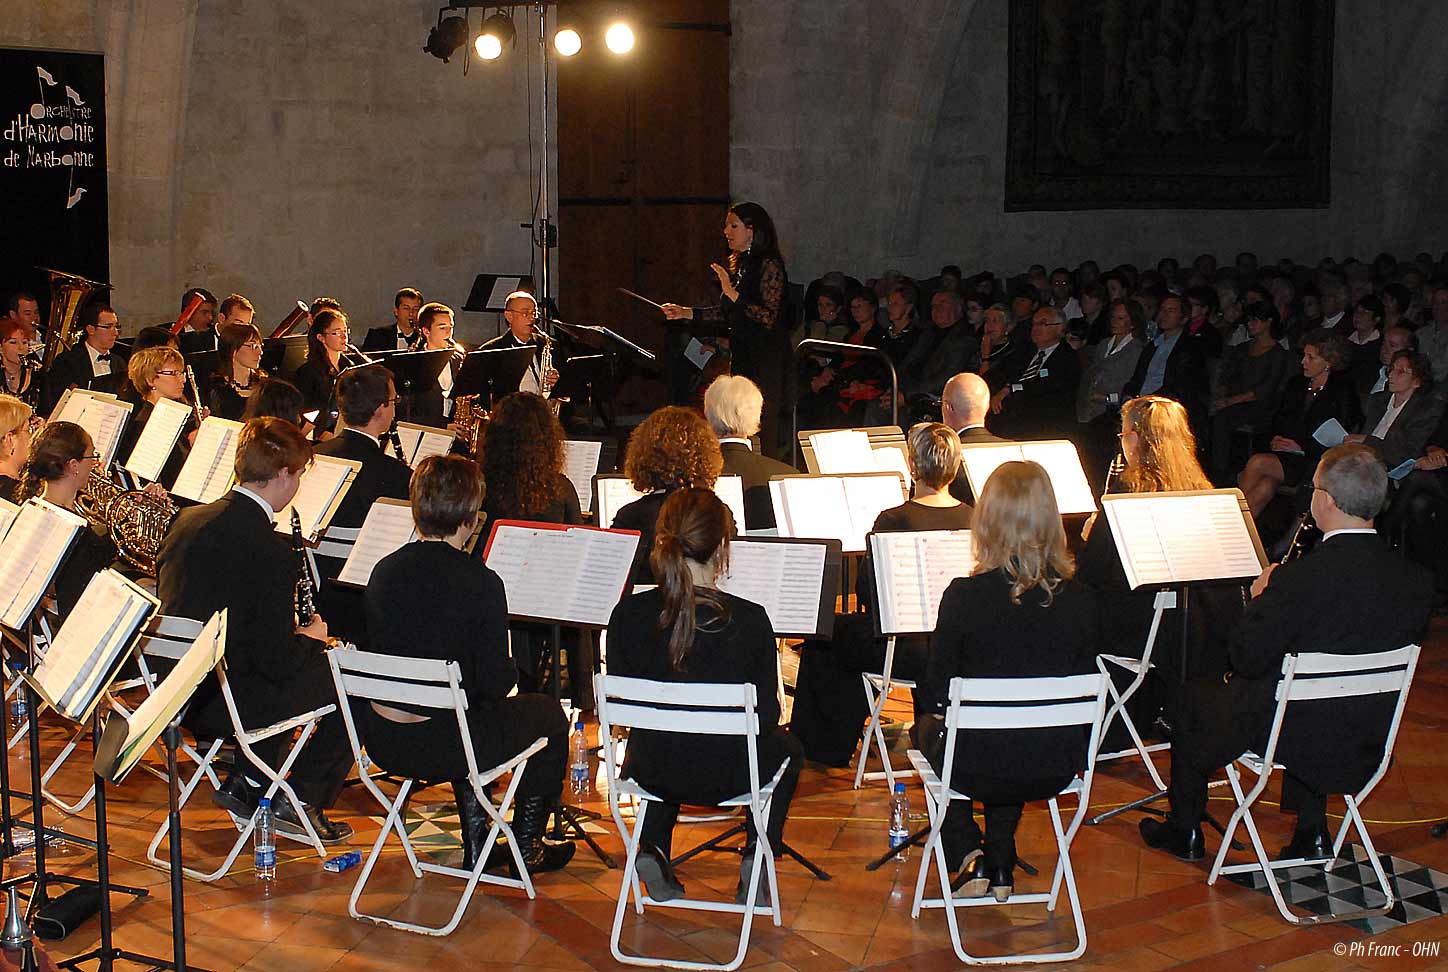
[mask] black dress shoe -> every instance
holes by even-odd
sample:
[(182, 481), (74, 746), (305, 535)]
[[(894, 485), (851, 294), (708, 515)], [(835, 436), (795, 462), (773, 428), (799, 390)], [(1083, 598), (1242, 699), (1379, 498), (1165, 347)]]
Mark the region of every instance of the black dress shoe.
[[(328, 819), (320, 808), (303, 804), (302, 809), (323, 844), (330, 845), (341, 843), (349, 839), (353, 834), (353, 828), (347, 823)], [(310, 840), (308, 833), (298, 817), (291, 801), (284, 797), (279, 797), (273, 805), (275, 824), (278, 832), (300, 840)]]
[(1332, 838), (1324, 829), (1310, 834), (1295, 833), (1291, 842), (1281, 848), (1277, 860), (1301, 859), (1310, 860), (1329, 860), (1333, 858)]
[(983, 864), (981, 851), (978, 849), (967, 855), (965, 864), (957, 872), (951, 883), (951, 896), (966, 897), (982, 897), (989, 891), (989, 877)]
[(222, 787), (212, 794), (212, 800), (215, 805), (243, 820), (249, 820), (254, 814), (257, 808), (261, 791), (260, 787), (254, 787), (247, 783), (243, 774), (233, 773), (227, 777)]
[(1165, 851), (1186, 862), (1194, 862), (1202, 860), (1205, 855), (1203, 834), (1199, 826), (1193, 828), (1189, 831), (1182, 831), (1169, 821), (1161, 821), (1148, 817), (1141, 820), (1139, 824), (1139, 831), (1144, 842), (1151, 848)]
[(684, 896), (685, 887), (675, 874), (670, 860), (658, 848), (645, 844), (640, 846), (636, 858), (636, 867), (639, 877), (644, 881), (649, 897), (656, 901), (669, 901)]

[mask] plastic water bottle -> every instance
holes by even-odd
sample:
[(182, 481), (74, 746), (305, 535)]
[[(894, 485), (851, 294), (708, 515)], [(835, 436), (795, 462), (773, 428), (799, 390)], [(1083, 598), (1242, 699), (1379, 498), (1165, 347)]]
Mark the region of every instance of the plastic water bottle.
[(901, 782), (895, 783), (890, 805), (889, 844), (891, 849), (898, 849), (894, 859), (902, 862), (908, 859), (909, 853), (908, 841), (910, 836), (909, 825), (909, 802), (905, 784)]
[(262, 798), (259, 802), (256, 826), (254, 832), (254, 873), (257, 880), (269, 883), (273, 881), (276, 875), (276, 849), (273, 814), (270, 798)]
[(571, 793), (575, 795), (587, 794), (590, 790), (589, 767), (589, 749), (583, 721), (576, 722), (571, 738), (569, 776)]
[(27, 692), (23, 687), (16, 695), (10, 707), (9, 714), (10, 718), (9, 725), (10, 733), (12, 737), (27, 728), (29, 714)]

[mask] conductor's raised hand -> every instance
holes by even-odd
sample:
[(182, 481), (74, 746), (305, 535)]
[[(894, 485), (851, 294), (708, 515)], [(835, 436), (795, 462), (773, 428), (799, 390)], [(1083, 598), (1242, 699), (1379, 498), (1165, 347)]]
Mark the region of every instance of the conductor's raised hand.
[(738, 300), (738, 290), (733, 286), (728, 269), (717, 263), (711, 263), (710, 268), (715, 274), (718, 279), (721, 290), (722, 296), (731, 301)]
[(661, 306), (665, 316), (668, 320), (690, 319), (694, 318), (692, 307), (686, 307), (672, 303), (666, 303)]

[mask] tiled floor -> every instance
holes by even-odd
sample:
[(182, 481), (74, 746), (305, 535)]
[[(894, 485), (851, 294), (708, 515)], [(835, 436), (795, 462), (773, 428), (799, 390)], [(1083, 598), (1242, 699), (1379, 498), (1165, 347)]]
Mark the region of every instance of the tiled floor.
[[(457, 932), (442, 940), (369, 925), (347, 917), (348, 898), (358, 871), (335, 875), (285, 840), (279, 878), (268, 895), (253, 880), (245, 853), (235, 874), (213, 885), (186, 882), (188, 962), (217, 972), (424, 969), (434, 972), (515, 968), (577, 970), (616, 968), (607, 944), (620, 872), (607, 869), (583, 849), (566, 871), (539, 876), (535, 901), (518, 891), (479, 888)], [(1281, 971), (1448, 968), (1448, 958), (1411, 955), (1413, 943), (1448, 938), (1448, 920), (1435, 918), (1366, 940), (1359, 932), (1333, 926), (1294, 930), (1278, 917), (1269, 898), (1227, 883), (1206, 887), (1206, 865), (1187, 865), (1141, 848), (1134, 813), (1082, 831), (1073, 849), (1090, 944), (1076, 968), (1136, 972), (1155, 970), (1271, 969)], [(886, 803), (883, 783), (853, 791), (850, 772), (808, 767), (785, 834), (791, 844), (834, 875), (819, 882), (788, 860), (778, 865), (784, 924), (756, 923), (746, 968), (819, 972), (855, 968), (925, 972), (959, 968), (939, 911), (911, 920), (909, 909), (919, 855), (869, 874), (863, 867), (884, 844)], [(1448, 842), (1430, 839), (1427, 823), (1448, 813), (1448, 751), (1443, 730), (1448, 692), (1448, 626), (1439, 626), (1422, 662), (1398, 745), (1396, 763), (1365, 808), (1381, 851), (1448, 870)], [(149, 899), (116, 898), (115, 937), (119, 947), (169, 956), (170, 909), (166, 874), (139, 863), (165, 808), (165, 786), (140, 770), (109, 795), (113, 880), (150, 888)], [(722, 960), (733, 952), (732, 916), (653, 910), (626, 925), (625, 944), (685, 959)], [(966, 933), (979, 951), (1048, 950), (1072, 935), (1068, 913), (1049, 920), (1039, 905), (978, 910), (964, 914)], [(371, 910), (442, 922), (456, 882), (431, 876), (418, 884), (397, 851), (380, 866), (366, 904)], [(216, 861), (235, 834), (203, 795), (186, 815), (188, 862)], [(1044, 808), (1028, 810), (1020, 832), (1020, 854), (1042, 870), (1040, 879), (1017, 874), (1017, 890), (1036, 890), (1047, 882), (1055, 858)], [(738, 858), (707, 854), (680, 869), (691, 890), (733, 896)], [(1093, 803), (1105, 807), (1143, 795), (1145, 774), (1123, 762), (1100, 773)], [(379, 822), (366, 791), (350, 787), (337, 812), (359, 829), (353, 847), (368, 846)], [(67, 796), (80, 792), (89, 749), (84, 746), (54, 783)], [(100, 930), (94, 920), (50, 951), (59, 958), (94, 946)], [(94, 854), (76, 849), (54, 861), (55, 870), (91, 873)], [(86, 836), (95, 833), (90, 817), (66, 818), (48, 808), (47, 821)], [(712, 824), (680, 827), (675, 848), (686, 848), (719, 828)], [(1262, 816), (1269, 846), (1275, 847), (1290, 827), (1269, 811)], [(1406, 946), (1397, 958), (1359, 954), (1353, 942)], [(46, 761), (65, 739), (61, 727), (48, 724), (43, 734)], [(445, 788), (426, 791), (417, 801), (425, 807), (451, 798)], [(11, 756), (12, 772), (29, 773), (28, 760)], [(602, 843), (616, 853), (622, 845), (609, 828)]]

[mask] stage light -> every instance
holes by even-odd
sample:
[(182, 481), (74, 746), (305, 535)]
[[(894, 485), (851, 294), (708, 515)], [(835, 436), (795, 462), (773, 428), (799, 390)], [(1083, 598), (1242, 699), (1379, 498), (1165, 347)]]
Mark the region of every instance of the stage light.
[(577, 31), (571, 27), (564, 27), (555, 34), (554, 45), (557, 52), (564, 57), (570, 57), (576, 55), (581, 49), (581, 38)]
[(424, 51), (446, 62), (467, 41), (468, 33), (466, 22), (463, 17), (448, 17), (440, 19), (437, 26), (431, 29)]
[(615, 54), (627, 54), (633, 49), (635, 41), (634, 33), (629, 25), (623, 22), (616, 22), (608, 27), (605, 36), (605, 43), (609, 50)]
[(498, 58), (506, 47), (515, 46), (516, 33), (511, 17), (500, 11), (484, 20), (479, 34), (474, 43), (476, 54), (483, 60), (493, 60)]

